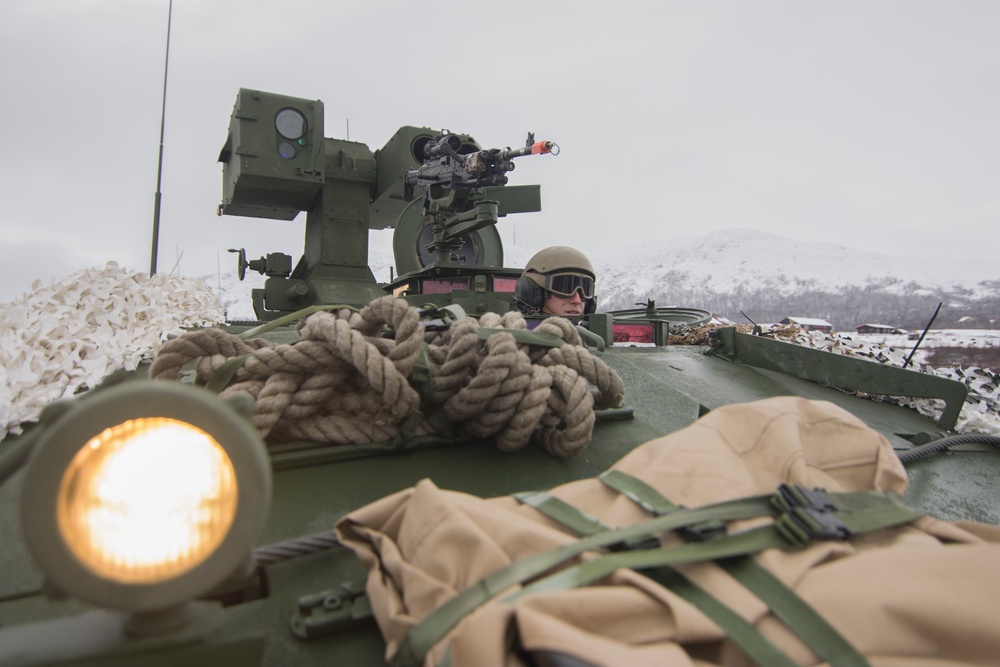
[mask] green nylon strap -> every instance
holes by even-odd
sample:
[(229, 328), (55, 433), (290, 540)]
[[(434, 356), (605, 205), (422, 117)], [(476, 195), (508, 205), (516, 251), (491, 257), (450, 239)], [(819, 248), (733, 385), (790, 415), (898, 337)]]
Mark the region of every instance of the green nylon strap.
[(769, 571), (750, 557), (740, 557), (718, 561), (719, 565), (738, 581), (768, 605), (772, 613), (778, 618), (826, 662), (837, 667), (871, 667), (866, 658), (852, 645), (810, 605)]
[(520, 502), (532, 507), (551, 519), (563, 525), (579, 536), (588, 536), (610, 530), (612, 528), (568, 503), (546, 492), (525, 492), (513, 494), (514, 498)]
[[(767, 604), (776, 617), (781, 620), (821, 657), (831, 665), (858, 667), (867, 666), (869, 662), (846, 639), (796, 593), (750, 557), (735, 557), (716, 561), (719, 565)], [(763, 657), (756, 653), (769, 650), (759, 645), (761, 641), (771, 645), (756, 629), (691, 582), (677, 584), (680, 573), (670, 567), (650, 569), (646, 574), (693, 604), (714, 620), (725, 633), (759, 664), (779, 664), (774, 657)], [(611, 470), (601, 475), (600, 479), (647, 511), (655, 514), (674, 504), (644, 481), (617, 470)], [(806, 499), (801, 489), (789, 487), (785, 495), (802, 500)], [(792, 509), (784, 496), (778, 494), (776, 504), (786, 510)], [(749, 634), (731, 616), (746, 624), (753, 634)]]
[(179, 382), (186, 384), (196, 384), (197, 374), (196, 368), (198, 360), (198, 358), (193, 358), (182, 365), (179, 374)]
[(454, 322), (468, 318), (466, 311), (459, 304), (450, 304), (442, 306), (432, 306), (434, 314), (439, 315), (444, 322), (449, 325)]
[(502, 333), (508, 333), (513, 337), (515, 341), (520, 343), (550, 347), (562, 347), (565, 343), (563, 340), (553, 335), (532, 331), (516, 329), (496, 328), (480, 327), (477, 331), (477, 338), (484, 340), (493, 334)]
[[(747, 555), (718, 560), (721, 566), (768, 605), (772, 612), (824, 660), (839, 667), (869, 667), (869, 662), (839, 632), (791, 589)], [(849, 506), (856, 508), (853, 514), (838, 516), (838, 520), (847, 531), (842, 536), (907, 523), (920, 516), (899, 503), (895, 496), (884, 494), (843, 494), (835, 504), (825, 493), (794, 487), (784, 487), (773, 501), (776, 508), (785, 510), (787, 514), (772, 526), (757, 530), (761, 546), (803, 546), (812, 537), (807, 530), (822, 530), (825, 526), (802, 508), (789, 505), (789, 499), (821, 498), (828, 507)], [(751, 634), (739, 625), (733, 623), (732, 614), (719, 611), (724, 605), (707, 601), (708, 594), (692, 586), (679, 585), (675, 591), (708, 615), (749, 655), (767, 652), (774, 648), (759, 633)], [(689, 555), (694, 554), (697, 561), (718, 557), (705, 554), (710, 550), (706, 543), (685, 546), (687, 553), (674, 553), (668, 562), (690, 562)], [(644, 499), (660, 507), (671, 502), (648, 486)], [(614, 482), (637, 488), (623, 472)], [(672, 568), (651, 568), (657, 572), (667, 571), (667, 582), (675, 581), (676, 577), (669, 577)], [(594, 581), (612, 572), (619, 566), (613, 565), (596, 576)], [(538, 590), (530, 586), (509, 599)], [(768, 530), (773, 544), (766, 544), (762, 530)], [(790, 535), (786, 522), (790, 523), (799, 534)], [(793, 519), (787, 516), (802, 512), (806, 517)], [(589, 579), (569, 586), (590, 584)], [(715, 543), (725, 542), (727, 538), (718, 538)], [(630, 566), (640, 570), (639, 564)], [(653, 572), (646, 572), (655, 579)]]
[(421, 342), (420, 353), (415, 361), (407, 379), (410, 385), (418, 392), (420, 399), (420, 408), (411, 418), (417, 415), (411, 429), (399, 430), (405, 442), (415, 437), (420, 416), (425, 416), (428, 421), (437, 432), (443, 434), (452, 434), (454, 430), (452, 426), (444, 415), (440, 405), (436, 404), (433, 397), (433, 380), (431, 366), (429, 359), (429, 345), (425, 342)]
[(711, 541), (681, 545), (673, 548), (614, 553), (581, 563), (539, 580), (504, 598), (503, 602), (511, 602), (533, 593), (563, 590), (587, 585), (603, 578), (622, 568), (643, 569), (723, 558), (754, 553), (775, 547), (787, 547), (789, 543), (771, 526), (765, 526)]
[(249, 357), (249, 354), (236, 357), (230, 358), (219, 367), (206, 385), (207, 389), (215, 393), (220, 393), (229, 383), (235, 375), (238, 370)]
[[(578, 536), (589, 536), (614, 529), (610, 526), (603, 523), (572, 505), (546, 492), (526, 492), (512, 495), (515, 499), (532, 507), (549, 518), (570, 530)], [(649, 536), (629, 541), (618, 545), (609, 545), (613, 550), (658, 548), (659, 544), (655, 537)]]
[[(770, 548), (786, 548), (791, 546), (776, 524), (761, 527), (709, 541), (669, 548), (609, 554), (571, 567), (529, 585), (504, 599), (509, 602), (534, 592), (560, 590), (586, 585), (603, 578), (621, 568), (642, 569), (751, 554)], [(908, 523), (921, 516), (885, 495), (872, 495), (872, 506), (847, 513), (837, 517), (856, 534)], [(660, 521), (675, 515), (670, 514), (652, 521)], [(681, 512), (698, 510), (677, 510)]]
[(773, 515), (775, 511), (768, 494), (734, 500), (696, 509), (685, 509), (632, 526), (599, 533), (559, 547), (523, 558), (489, 575), (458, 594), (425, 616), (405, 637), (396, 653), (389, 659), (392, 666), (416, 665), (422, 662), (431, 647), (475, 609), (514, 586), (530, 580), (588, 551), (688, 525), (713, 519), (730, 521)]
[(645, 572), (647, 576), (692, 604), (715, 622), (731, 640), (741, 648), (756, 664), (769, 667), (798, 667), (796, 663), (776, 647), (751, 624), (675, 569), (671, 567), (651, 568)]
[[(751, 624), (671, 567), (652, 568), (645, 574), (695, 606), (717, 623), (724, 633), (758, 664), (779, 667), (794, 667), (795, 663), (771, 643)], [(531, 506), (579, 535), (591, 535), (610, 528), (572, 505), (548, 493), (536, 492), (515, 494), (516, 499)], [(616, 490), (627, 489), (630, 493), (643, 486), (637, 495), (647, 499), (661, 511), (668, 506), (677, 509), (675, 505), (641, 480), (624, 473), (617, 474), (612, 470), (602, 474), (600, 479)], [(630, 497), (636, 503), (636, 497)]]
[(580, 337), (583, 344), (589, 347), (594, 348), (599, 352), (604, 352), (607, 344), (605, 340), (599, 335), (582, 326), (577, 325), (576, 329)]
[(598, 479), (612, 489), (624, 496), (649, 513), (654, 515), (659, 516), (678, 509), (678, 506), (666, 498), (655, 489), (644, 481), (621, 471), (612, 469), (604, 472), (599, 475)]
[(359, 310), (357, 307), (344, 304), (321, 304), (307, 307), (267, 322), (261, 325), (238, 334), (237, 337), (243, 339), (250, 339), (272, 330), (289, 324), (319, 311), (330, 311), (346, 309), (356, 312)]
[[(619, 470), (607, 470), (597, 478), (610, 488), (618, 492), (649, 513), (655, 516), (660, 516), (679, 509), (678, 506), (662, 495), (659, 491), (642, 480)], [(680, 531), (684, 538), (690, 541), (699, 541), (722, 535), (725, 531), (725, 526), (720, 520), (693, 525)]]

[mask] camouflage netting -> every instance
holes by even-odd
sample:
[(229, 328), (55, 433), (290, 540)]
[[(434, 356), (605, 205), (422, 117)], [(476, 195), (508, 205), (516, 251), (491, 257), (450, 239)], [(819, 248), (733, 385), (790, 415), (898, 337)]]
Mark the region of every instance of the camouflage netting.
[(186, 327), (212, 326), (225, 321), (225, 315), (216, 297), (203, 280), (174, 275), (137, 273), (110, 262), (103, 267), (86, 269), (45, 287), (36, 280), (30, 292), (13, 301), (0, 305), (0, 441), (8, 434), (20, 434), (22, 423), (36, 420), (46, 404), (93, 387), (104, 377), (116, 369), (134, 370), (142, 361), (151, 359), (155, 351), (171, 333)]
[[(955, 427), (956, 432), (1000, 435), (1000, 375), (989, 369), (975, 367), (963, 368), (938, 368), (912, 361), (910, 369), (940, 376), (959, 381), (966, 385), (968, 394)], [(769, 329), (763, 336), (847, 356), (858, 357), (897, 367), (903, 367), (909, 351), (836, 334), (804, 330), (794, 325)], [(944, 408), (944, 401), (937, 399), (886, 396), (857, 393), (857, 395), (875, 400), (893, 402), (915, 410), (927, 417), (938, 420)], [(670, 336), (669, 343), (673, 345), (708, 345), (709, 333), (723, 325), (706, 325), (680, 331)], [(737, 329), (745, 334), (752, 331), (752, 325), (737, 325)]]

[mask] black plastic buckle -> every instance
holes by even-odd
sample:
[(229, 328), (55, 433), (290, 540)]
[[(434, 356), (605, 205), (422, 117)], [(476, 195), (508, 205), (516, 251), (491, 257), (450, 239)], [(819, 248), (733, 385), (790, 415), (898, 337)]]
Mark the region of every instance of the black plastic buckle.
[(435, 307), (432, 308), (418, 309), (419, 324), (426, 331), (444, 331), (450, 328), (451, 323), (446, 316), (442, 314), (442, 309)]
[(677, 531), (687, 542), (703, 542), (715, 539), (727, 535), (727, 530), (726, 526), (722, 521), (712, 520), (678, 528)]
[(799, 485), (780, 484), (778, 488), (778, 492), (786, 508), (798, 507), (821, 511), (827, 511), (839, 509), (823, 488), (809, 488)]
[(838, 507), (823, 489), (817, 488), (810, 489), (799, 485), (781, 484), (775, 502), (784, 512), (775, 525), (779, 532), (792, 543), (801, 547), (813, 540), (845, 540), (856, 534), (841, 521), (836, 514)]
[(659, 539), (652, 535), (643, 537), (635, 538), (615, 543), (608, 546), (608, 550), (612, 552), (633, 551), (640, 551), (656, 549), (660, 548), (661, 544)]
[(797, 524), (801, 528), (813, 539), (822, 540), (845, 540), (857, 534), (847, 527), (832, 511), (798, 507), (790, 510), (786, 513), (786, 517)]

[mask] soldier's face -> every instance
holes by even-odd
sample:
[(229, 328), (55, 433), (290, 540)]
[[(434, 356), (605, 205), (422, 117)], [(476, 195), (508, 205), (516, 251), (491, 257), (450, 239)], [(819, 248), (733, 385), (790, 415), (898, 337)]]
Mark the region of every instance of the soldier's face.
[(577, 317), (583, 315), (584, 301), (579, 290), (575, 290), (571, 297), (563, 297), (550, 293), (546, 298), (543, 309), (547, 314), (568, 317)]

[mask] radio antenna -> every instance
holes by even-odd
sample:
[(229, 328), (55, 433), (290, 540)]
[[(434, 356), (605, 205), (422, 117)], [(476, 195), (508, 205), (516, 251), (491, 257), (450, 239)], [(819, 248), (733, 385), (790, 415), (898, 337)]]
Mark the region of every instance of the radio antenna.
[(164, 75), (161, 115), (161, 122), (156, 191), (154, 198), (154, 207), (150, 272), (150, 277), (157, 272), (157, 262), (161, 193), (161, 188), (164, 146), (165, 113), (169, 56), (170, 31), (172, 15), (172, 0), (169, 0)]
[(944, 302), (940, 302), (934, 312), (913, 348), (905, 360), (902, 368), (906, 368), (909, 366), (914, 355), (921, 344), (933, 323), (938, 315), (943, 303)]

